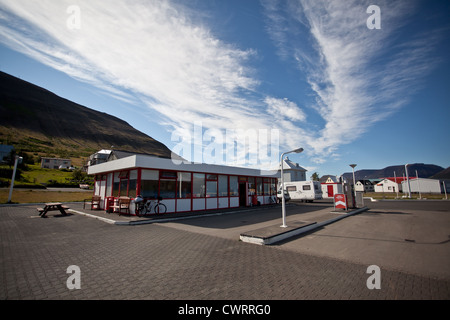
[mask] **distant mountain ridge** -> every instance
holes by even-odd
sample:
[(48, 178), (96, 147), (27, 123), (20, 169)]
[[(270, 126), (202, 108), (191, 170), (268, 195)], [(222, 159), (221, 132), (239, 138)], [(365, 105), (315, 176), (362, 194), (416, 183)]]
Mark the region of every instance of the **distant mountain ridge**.
[(85, 156), (101, 149), (108, 149), (112, 146), (121, 150), (150, 154), (158, 157), (171, 158), (171, 151), (164, 144), (135, 129), (123, 120), (105, 113), (93, 110), (58, 96), (45, 89), (0, 71), (0, 143), (17, 145), (21, 150), (40, 154), (50, 153), (75, 157), (81, 155)]
[[(369, 169), (355, 170), (355, 180), (372, 179), (382, 178), (389, 177), (394, 177), (394, 172), (396, 177), (402, 177), (405, 173), (405, 165), (395, 165), (380, 169)], [(443, 167), (431, 164), (417, 163), (408, 165), (408, 174), (411, 178), (416, 176), (416, 170), (419, 177), (422, 178), (429, 178), (443, 171), (444, 169)], [(353, 179), (352, 172), (344, 173), (344, 179)]]
[(449, 179), (450, 181), (450, 167), (449, 167), (445, 169), (430, 177), (430, 178), (437, 179)]

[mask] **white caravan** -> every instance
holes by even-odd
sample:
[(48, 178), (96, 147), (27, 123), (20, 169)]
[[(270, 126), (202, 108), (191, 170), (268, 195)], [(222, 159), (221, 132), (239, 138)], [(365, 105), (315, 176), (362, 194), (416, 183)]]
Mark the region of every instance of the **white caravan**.
[(316, 181), (297, 181), (295, 182), (285, 182), (285, 189), (289, 194), (290, 198), (293, 200), (300, 200), (308, 202), (313, 202), (314, 200), (318, 200), (322, 199), (322, 191), (320, 182)]

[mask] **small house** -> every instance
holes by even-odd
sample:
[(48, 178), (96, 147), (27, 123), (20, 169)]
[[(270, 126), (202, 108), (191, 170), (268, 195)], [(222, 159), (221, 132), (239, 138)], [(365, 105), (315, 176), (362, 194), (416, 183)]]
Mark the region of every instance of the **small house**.
[[(283, 162), (283, 178), (284, 182), (306, 181), (306, 172), (307, 170), (302, 167), (297, 163), (292, 162), (288, 157), (286, 157)], [(279, 169), (281, 175), (281, 165)]]
[(71, 168), (71, 161), (70, 159), (52, 158), (42, 157), (41, 160), (41, 168), (56, 169), (67, 169)]
[(320, 179), (322, 190), (323, 198), (333, 198), (335, 194), (338, 194), (343, 193), (343, 189), (341, 180), (337, 177), (332, 175), (327, 175), (329, 176), (324, 176)]
[(355, 190), (361, 192), (374, 192), (374, 186), (370, 180), (358, 180), (355, 185)]

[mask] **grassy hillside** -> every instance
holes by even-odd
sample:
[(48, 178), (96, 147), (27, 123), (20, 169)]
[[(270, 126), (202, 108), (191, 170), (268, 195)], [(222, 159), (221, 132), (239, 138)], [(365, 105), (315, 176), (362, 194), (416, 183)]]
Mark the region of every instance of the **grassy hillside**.
[[(35, 164), (31, 165), (30, 164), (19, 167), (15, 179), (15, 188), (21, 188), (52, 187), (79, 187), (80, 182), (91, 184), (93, 183), (93, 178), (84, 173), (80, 172), (79, 170), (75, 171), (52, 169), (41, 168), (39, 164)], [(10, 186), (12, 171), (7, 165), (2, 165), (0, 168), (0, 185), (6, 187)]]
[(70, 158), (74, 166), (81, 166), (84, 160), (91, 154), (102, 149), (107, 149), (114, 145), (116, 149), (127, 151), (151, 154), (158, 157), (171, 158), (171, 152), (165, 145), (132, 127), (124, 121), (108, 114), (96, 111), (80, 105), (58, 96), (49, 91), (4, 73), (0, 71), (0, 143), (14, 145), (17, 151), (25, 152), (37, 161), (39, 157), (44, 156)]
[(50, 157), (72, 159), (72, 166), (81, 167), (89, 156), (99, 150), (98, 149), (86, 146), (84, 147), (77, 145), (63, 138), (56, 139), (52, 137), (46, 137), (39, 133), (27, 130), (20, 130), (12, 127), (8, 128), (0, 125), (0, 140), (3, 144), (12, 145), (14, 146), (17, 152), (26, 152), (36, 163), (40, 162), (40, 157)]

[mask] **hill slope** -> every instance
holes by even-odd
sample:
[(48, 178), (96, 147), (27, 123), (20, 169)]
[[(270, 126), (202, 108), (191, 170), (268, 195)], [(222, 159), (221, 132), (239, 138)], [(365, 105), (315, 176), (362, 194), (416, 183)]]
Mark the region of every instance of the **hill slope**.
[[(355, 180), (366, 179), (373, 179), (389, 177), (394, 177), (394, 172), (397, 177), (402, 177), (405, 173), (405, 165), (396, 165), (394, 166), (390, 166), (383, 169), (379, 169), (375, 170), (367, 169), (359, 170), (355, 171)], [(439, 166), (431, 164), (416, 163), (408, 165), (408, 173), (410, 177), (416, 177), (416, 169), (418, 174), (422, 178), (428, 178), (445, 169)], [(348, 172), (343, 175), (347, 179), (353, 179), (352, 172)]]
[(171, 152), (165, 145), (137, 130), (124, 121), (110, 115), (90, 109), (58, 96), (47, 90), (2, 72), (0, 72), (0, 142), (15, 145), (16, 149), (40, 155), (50, 155), (71, 158), (85, 157), (90, 154), (101, 149), (108, 149), (112, 146), (121, 150), (151, 154), (159, 157), (170, 158)]
[(431, 178), (436, 179), (450, 179), (450, 167), (449, 167), (445, 169), (432, 176)]

